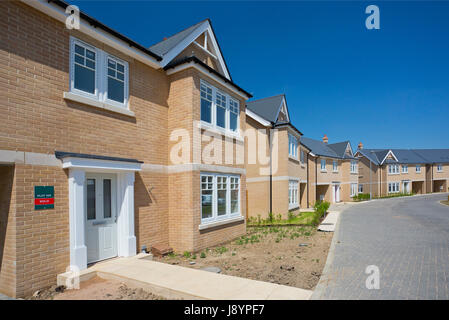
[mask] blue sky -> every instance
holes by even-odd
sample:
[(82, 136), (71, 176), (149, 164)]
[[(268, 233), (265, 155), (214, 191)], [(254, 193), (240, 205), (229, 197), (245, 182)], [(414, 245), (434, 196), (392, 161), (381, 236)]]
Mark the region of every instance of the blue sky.
[[(360, 140), (368, 148), (449, 148), (449, 2), (386, 1), (370, 2), (322, 2), (289, 1), (285, 2), (251, 1), (246, 2), (230, 1), (225, 2), (211, 1), (188, 2), (160, 1), (70, 1), (79, 6), (81, 10), (143, 45), (147, 47), (205, 18), (210, 18), (233, 79), (237, 84), (259, 98), (286, 93), (292, 123), (308, 137), (319, 139), (327, 133), (330, 143), (349, 140), (355, 149)], [(374, 3), (380, 7), (380, 30), (366, 30), (365, 25), (365, 7)]]

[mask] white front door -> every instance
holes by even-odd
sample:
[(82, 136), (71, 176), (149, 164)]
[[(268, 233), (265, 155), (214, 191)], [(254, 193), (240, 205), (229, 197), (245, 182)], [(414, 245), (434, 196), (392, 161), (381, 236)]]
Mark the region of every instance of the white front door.
[(85, 191), (86, 233), (87, 259), (87, 263), (90, 263), (110, 258), (117, 256), (117, 210), (116, 206), (117, 202), (117, 191), (116, 176), (113, 174), (91, 174), (86, 174)]
[(340, 202), (340, 185), (338, 184), (334, 184), (333, 187), (333, 195), (334, 203)]
[(410, 193), (410, 183), (408, 181), (404, 181), (403, 184), (403, 192), (406, 193)]

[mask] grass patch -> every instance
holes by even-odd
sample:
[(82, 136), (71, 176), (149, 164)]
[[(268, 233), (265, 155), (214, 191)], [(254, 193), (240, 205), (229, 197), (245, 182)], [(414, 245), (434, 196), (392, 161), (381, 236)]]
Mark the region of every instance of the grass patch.
[(393, 193), (395, 194), (391, 194), (383, 196), (373, 197), (373, 199), (381, 199), (390, 198), (403, 197), (416, 195), (413, 193)]
[[(271, 218), (265, 219), (255, 218), (253, 217), (249, 218), (247, 225), (250, 226), (273, 226), (294, 225), (298, 225), (313, 226), (318, 224), (320, 219), (319, 215), (315, 212), (302, 212), (296, 215), (289, 213), (289, 219), (281, 219), (279, 214), (277, 218), (269, 219)], [(242, 238), (241, 244), (250, 242)], [(277, 232), (280, 230), (276, 230), (273, 232)]]

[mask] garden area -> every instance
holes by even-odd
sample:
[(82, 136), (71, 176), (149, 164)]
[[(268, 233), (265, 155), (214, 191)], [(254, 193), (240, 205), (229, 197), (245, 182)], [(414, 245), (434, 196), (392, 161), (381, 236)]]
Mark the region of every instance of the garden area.
[(172, 254), (162, 257), (154, 257), (154, 261), (198, 269), (210, 267), (218, 268), (224, 274), (291, 286), (310, 290), (314, 289), (318, 282), (325, 264), (333, 233), (321, 232), (317, 231), (317, 227), (329, 205), (324, 202), (316, 206), (313, 212), (303, 212), (296, 215), (289, 214), (288, 218), (283, 220), (280, 216), (271, 215), (267, 219), (255, 218), (248, 222), (247, 234), (229, 242), (194, 253), (188, 252), (181, 254)]

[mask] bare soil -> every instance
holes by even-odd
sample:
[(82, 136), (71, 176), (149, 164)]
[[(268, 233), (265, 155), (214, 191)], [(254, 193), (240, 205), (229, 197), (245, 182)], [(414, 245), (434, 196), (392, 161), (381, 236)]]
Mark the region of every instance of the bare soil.
[(213, 247), (194, 254), (172, 255), (153, 259), (156, 261), (198, 269), (209, 266), (219, 267), (223, 274), (286, 285), (310, 290), (314, 289), (318, 282), (325, 264), (333, 233), (319, 232), (316, 227), (284, 226), (277, 227), (254, 227), (248, 228), (247, 235), (222, 245)]
[(164, 300), (164, 298), (153, 294), (142, 289), (138, 289), (130, 288), (119, 281), (102, 279), (98, 277), (95, 277), (89, 280), (81, 282), (80, 289), (66, 290), (62, 287), (53, 286), (53, 287), (41, 291), (28, 299), (35, 300)]

